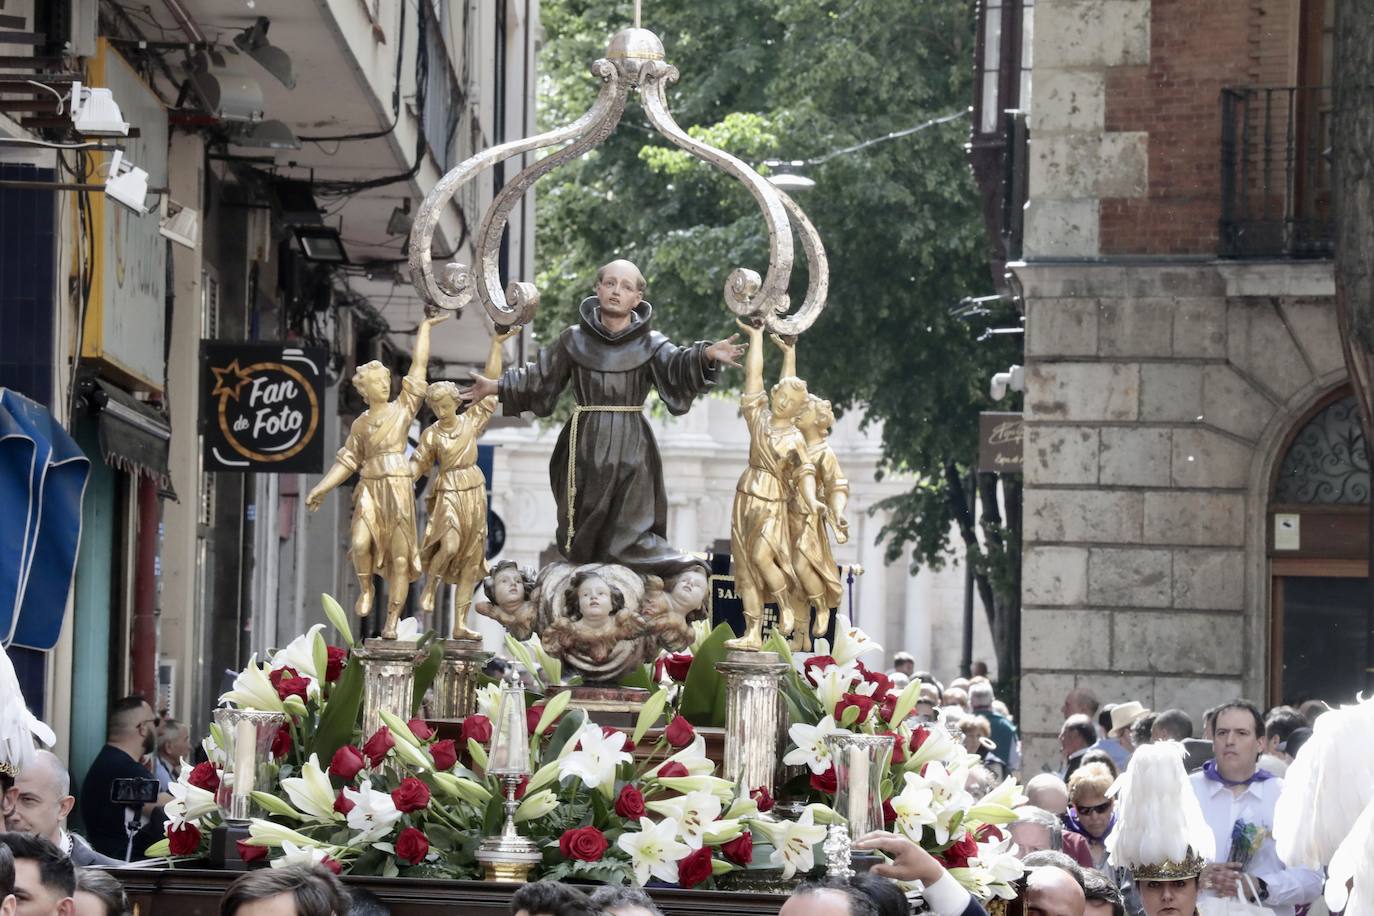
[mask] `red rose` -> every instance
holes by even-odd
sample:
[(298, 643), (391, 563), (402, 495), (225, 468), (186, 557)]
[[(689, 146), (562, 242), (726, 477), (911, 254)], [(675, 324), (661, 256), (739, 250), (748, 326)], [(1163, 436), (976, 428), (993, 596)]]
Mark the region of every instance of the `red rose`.
[(196, 765), (188, 775), (188, 784), (200, 788), (212, 793), (217, 792), (220, 785), (220, 778), (214, 764), (208, 760)]
[(863, 723), (868, 717), (877, 704), (875, 700), (870, 697), (854, 693), (844, 693), (835, 708), (835, 719), (837, 723), (842, 721), (842, 716), (848, 708), (855, 707), (860, 711), (855, 724)]
[(475, 740), (480, 744), (485, 744), (491, 740), (493, 729), (490, 720), (485, 716), (478, 714), (473, 714), (464, 719), (461, 727), (460, 736), (465, 745), (469, 739)]
[(422, 831), (413, 827), (407, 827), (399, 834), (395, 846), (396, 858), (406, 864), (415, 865), (422, 861), (428, 853), (430, 846), (428, 839)]
[(775, 802), (767, 788), (762, 785), (750, 791), (750, 798), (754, 800), (760, 813), (765, 813), (771, 810), (774, 806)]
[(520, 800), (524, 798), (528, 790), (530, 779), (530, 775), (523, 775), (515, 788), (514, 796), (516, 800)]
[(646, 810), (642, 793), (632, 785), (626, 784), (621, 790), (614, 803), (614, 810), (617, 815), (625, 819), (635, 820), (644, 815)]
[(366, 764), (363, 755), (354, 745), (344, 745), (335, 752), (329, 766), (329, 773), (340, 778), (346, 782), (353, 780)]
[(708, 846), (702, 846), (678, 862), (679, 886), (685, 889), (694, 887), (708, 879), (712, 873), (712, 849)]
[(601, 728), (604, 736), (608, 738), (613, 735), (618, 733), (623, 734), (625, 739), (621, 749), (625, 752), (632, 753), (635, 751), (636, 747), (631, 739), (630, 735), (624, 733), (615, 728), (608, 726), (602, 726)]
[(425, 783), (415, 777), (407, 777), (401, 781), (397, 788), (390, 793), (397, 810), (403, 813), (408, 813), (424, 809), (430, 802), (430, 792)]
[(693, 660), (693, 655), (689, 652), (686, 653), (668, 653), (661, 656), (655, 661), (655, 680), (659, 681), (665, 673), (673, 680), (680, 683), (685, 681)]
[(594, 862), (600, 860), (608, 847), (608, 842), (602, 831), (592, 826), (566, 830), (559, 839), (559, 849), (564, 859), (575, 859), (588, 862)]
[(336, 797), (333, 808), (337, 812), (346, 816), (354, 808), (356, 803), (347, 798), (341, 789)]
[(309, 679), (302, 677), (281, 678), (276, 686), (279, 697), (284, 700), (293, 695), (298, 697), (304, 702), (307, 698), (307, 692), (309, 685)]
[(253, 845), (244, 840), (237, 840), (236, 845), (239, 857), (245, 864), (250, 864), (253, 862), (266, 858), (268, 854), (268, 847)]
[(339, 679), (348, 661), (349, 653), (344, 649), (339, 647), (327, 646), (327, 665), (325, 675), (326, 682), (333, 683)]
[(1000, 842), (1005, 838), (1004, 834), (997, 826), (990, 824), (984, 824), (975, 831), (975, 838), (978, 842), (982, 843), (994, 841)]
[(730, 861), (742, 866), (746, 866), (751, 862), (753, 849), (752, 836), (749, 831), (745, 831), (736, 838), (724, 844), (720, 847), (723, 854)]
[(526, 711), (527, 729), (529, 736), (534, 736), (539, 722), (542, 717), (545, 707), (541, 705), (529, 707)]
[(280, 759), (286, 756), (292, 750), (292, 737), (289, 725), (283, 724), (279, 728), (274, 736), (271, 746), (271, 753), (274, 759)]
[(389, 728), (383, 724), (364, 745), (362, 750), (371, 767), (376, 767), (380, 764), (395, 745), (395, 741), (391, 735)]
[(274, 688), (278, 687), (282, 679), (298, 677), (298, 673), (295, 669), (285, 665), (284, 667), (272, 670), (268, 672), (269, 679)]
[(408, 728), (417, 739), (423, 741), (433, 737), (435, 733), (424, 719), (418, 718), (413, 718), (407, 721)]
[(695, 738), (696, 733), (693, 727), (684, 717), (679, 714), (674, 717), (665, 730), (664, 734), (669, 744), (676, 748), (682, 748), (691, 744)]
[(918, 752), (924, 743), (929, 739), (931, 732), (924, 726), (917, 726), (913, 731), (909, 740), (909, 748), (912, 753)]
[(817, 775), (813, 773), (810, 777), (810, 786), (817, 791), (829, 794), (834, 794), (837, 789), (837, 779), (835, 766), (831, 765), (823, 774)]
[(188, 822), (179, 827), (167, 830), (167, 835), (171, 854), (181, 856), (194, 854), (198, 851), (201, 839), (201, 833), (196, 826)]
[(883, 698), (880, 704), (879, 710), (881, 718), (886, 722), (895, 727), (898, 723), (893, 722), (893, 717), (895, 714), (898, 697), (895, 693), (890, 693)]
[(660, 767), (657, 774), (659, 778), (664, 778), (685, 777), (690, 775), (688, 770), (685, 765), (678, 761), (669, 761)]
[(326, 868), (336, 875), (341, 874), (342, 868), (341, 863), (327, 855), (319, 863), (321, 866)]
[(454, 739), (446, 739), (435, 742), (429, 749), (436, 769), (442, 771), (450, 770), (457, 763), (457, 751)]
[(803, 668), (806, 679), (814, 686), (819, 686), (819, 677), (826, 668), (837, 665), (836, 660), (831, 656), (814, 656), (805, 660)]
[(881, 731), (879, 735), (894, 737), (894, 742), (892, 751), (890, 761), (893, 766), (899, 765), (905, 761), (906, 757), (906, 742), (898, 735), (891, 731)]
[(888, 696), (892, 688), (891, 680), (884, 674), (880, 672), (874, 672), (863, 669), (863, 678), (865, 682), (875, 684), (877, 688), (873, 691), (872, 695), (876, 700), (880, 700)]
[(937, 857), (946, 868), (960, 868), (967, 867), (969, 859), (978, 856), (978, 848), (977, 843), (972, 834), (965, 832), (958, 842), (953, 844)]
[(890, 800), (884, 800), (882, 804), (882, 811), (885, 826), (889, 826), (896, 822), (897, 815), (892, 805)]

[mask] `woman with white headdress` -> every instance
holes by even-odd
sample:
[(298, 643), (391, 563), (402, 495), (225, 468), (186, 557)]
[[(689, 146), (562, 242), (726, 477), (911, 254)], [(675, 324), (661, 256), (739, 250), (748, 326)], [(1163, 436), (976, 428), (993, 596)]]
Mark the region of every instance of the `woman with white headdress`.
[(1108, 792), (1116, 797), (1117, 824), (1105, 839), (1109, 865), (1130, 870), (1146, 916), (1192, 916), (1196, 912), (1201, 870), (1214, 853), (1214, 840), (1183, 766), (1182, 747), (1172, 742), (1143, 745), (1135, 751), (1126, 770)]

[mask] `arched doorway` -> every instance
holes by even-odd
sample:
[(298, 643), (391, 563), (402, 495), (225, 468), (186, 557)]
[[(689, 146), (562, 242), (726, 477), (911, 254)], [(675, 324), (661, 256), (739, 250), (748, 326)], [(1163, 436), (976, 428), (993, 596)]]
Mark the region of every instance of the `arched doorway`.
[(1271, 490), (1267, 525), (1271, 594), (1270, 663), (1269, 701), (1296, 704), (1315, 697), (1331, 703), (1352, 702), (1356, 693), (1374, 686), (1374, 669), (1369, 567), (1369, 501), (1371, 481), (1368, 451), (1355, 398), (1346, 385), (1326, 395), (1296, 427), (1286, 442)]

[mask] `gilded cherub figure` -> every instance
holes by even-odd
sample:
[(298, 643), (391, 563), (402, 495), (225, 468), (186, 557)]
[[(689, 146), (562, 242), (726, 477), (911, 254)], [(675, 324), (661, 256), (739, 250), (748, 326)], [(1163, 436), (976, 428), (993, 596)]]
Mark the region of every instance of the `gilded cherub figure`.
[(664, 648), (674, 652), (682, 651), (691, 645), (694, 635), (691, 624), (693, 620), (705, 618), (704, 605), (709, 584), (705, 571), (700, 567), (692, 567), (665, 582), (661, 578), (651, 575), (645, 577), (645, 595), (642, 606), (644, 616), (654, 639)]
[(525, 641), (533, 634), (537, 619), (537, 605), (533, 597), (535, 582), (512, 560), (498, 562), (483, 582), (482, 588), (486, 599), (475, 604), (476, 612), (501, 624), (516, 640)]
[[(442, 381), (429, 385), (427, 399), (437, 421), (424, 430), (409, 466), (416, 480), (438, 466), (428, 497), (428, 519), (419, 554), (428, 579), (421, 595), (421, 609), (432, 613), (440, 584), (456, 584), (457, 590), (450, 639), (481, 639), (480, 634), (466, 626), (474, 586), (486, 575), (487, 508), (485, 479), (477, 463), (477, 440), (485, 430), (498, 404), (495, 396), (477, 400), (460, 413), (460, 406), (464, 404), (459, 387), (452, 382)], [(489, 375), (501, 373), (503, 343), (520, 333), (517, 327), (493, 337), (484, 371)]]
[(388, 585), (388, 610), (381, 637), (394, 640), (400, 612), (407, 597), (409, 586), (421, 573), (416, 530), (411, 470), (405, 454), (408, 433), (425, 397), (431, 328), (449, 317), (443, 314), (421, 320), (410, 367), (395, 400), (389, 400), (392, 376), (386, 366), (375, 360), (358, 367), (351, 381), (369, 406), (351, 425), (349, 435), (328, 472), (310, 492), (305, 502), (312, 512), (319, 508), (325, 495), (356, 473), (360, 480), (354, 491), (349, 549), (361, 590), (354, 609), (360, 618), (370, 615), (375, 597), (373, 574), (384, 576)]
[(788, 516), (789, 484), (793, 481), (805, 515), (822, 515), (826, 510), (816, 497), (815, 467), (796, 422), (808, 400), (807, 384), (795, 375), (795, 349), (774, 337), (784, 353), (784, 366), (781, 378), (766, 396), (763, 381), (762, 329), (739, 321), (748, 338), (745, 387), (741, 397), (742, 411), (750, 432), (749, 465), (738, 482), (732, 511), (731, 548), (736, 582), (746, 621), (745, 633), (725, 645), (735, 649), (759, 650), (762, 646), (763, 605), (770, 596), (779, 607), (778, 631), (788, 637), (794, 632), (798, 609), (796, 596), (800, 588), (792, 564), (793, 545)]
[(849, 486), (829, 441), (829, 434), (835, 420), (831, 402), (811, 394), (796, 423), (806, 442), (807, 453), (814, 467), (817, 497), (827, 508), (824, 514), (810, 513), (795, 486), (789, 500), (789, 525), (793, 540), (793, 569), (802, 591), (799, 604), (816, 610), (813, 626), (797, 641), (802, 649), (810, 649), (811, 638), (823, 636), (829, 627), (832, 610), (839, 605), (843, 590), (838, 568), (832, 553), (826, 525), (828, 521), (837, 542), (844, 545), (848, 539), (848, 523), (844, 516), (848, 504)]

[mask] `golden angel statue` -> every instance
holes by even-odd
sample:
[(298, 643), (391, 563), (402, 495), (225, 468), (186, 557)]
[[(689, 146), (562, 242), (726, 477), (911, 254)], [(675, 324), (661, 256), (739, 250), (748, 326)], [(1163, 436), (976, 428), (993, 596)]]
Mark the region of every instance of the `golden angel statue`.
[[(427, 579), (421, 598), (422, 610), (433, 612), (439, 586), (444, 583), (457, 585), (450, 639), (481, 639), (481, 635), (466, 625), (475, 585), (486, 575), (487, 506), (485, 477), (477, 466), (477, 441), (487, 426), (499, 402), (494, 396), (474, 401), (465, 412), (458, 413), (463, 402), (458, 385), (445, 380), (429, 385), (426, 397), (437, 421), (424, 430), (409, 466), (415, 480), (437, 467), (427, 500), (428, 519), (419, 554)], [(493, 338), (484, 372), (489, 376), (501, 373), (503, 344), (521, 331), (517, 326)]]
[(785, 353), (783, 375), (766, 396), (763, 383), (762, 329), (740, 322), (748, 337), (745, 387), (741, 397), (742, 411), (750, 432), (749, 465), (737, 484), (731, 521), (731, 549), (737, 588), (746, 621), (746, 633), (726, 643), (729, 648), (755, 650), (762, 648), (763, 605), (770, 596), (779, 607), (778, 631), (789, 637), (795, 629), (799, 586), (792, 563), (793, 546), (788, 515), (789, 483), (794, 487), (805, 518), (826, 512), (816, 495), (815, 469), (796, 421), (808, 403), (807, 384), (795, 375), (795, 350), (774, 337)]
[(412, 361), (395, 400), (390, 401), (391, 373), (383, 364), (375, 360), (357, 368), (351, 381), (369, 406), (353, 423), (346, 441), (336, 456), (334, 464), (307, 496), (307, 505), (312, 512), (318, 509), (326, 495), (356, 472), (360, 479), (353, 496), (350, 550), (361, 591), (354, 609), (361, 618), (370, 615), (374, 599), (373, 574), (384, 576), (388, 585), (388, 610), (381, 637), (394, 640), (401, 608), (407, 597), (409, 585), (419, 577), (421, 568), (417, 543), (411, 469), (406, 457), (407, 435), (425, 397), (431, 328), (449, 316), (441, 315), (424, 319), (419, 325)]
[(801, 593), (797, 601), (800, 607), (812, 606), (817, 613), (810, 630), (794, 640), (799, 648), (809, 650), (814, 637), (823, 636), (829, 627), (832, 610), (839, 605), (843, 592), (839, 570), (832, 553), (827, 528), (827, 521), (838, 543), (843, 544), (848, 540), (848, 524), (844, 516), (848, 504), (849, 486), (828, 438), (835, 421), (832, 403), (813, 394), (808, 397), (807, 404), (796, 421), (806, 443), (807, 455), (814, 466), (816, 497), (827, 508), (824, 514), (810, 512), (797, 486), (793, 486), (789, 499), (789, 526), (792, 538), (792, 565)]

